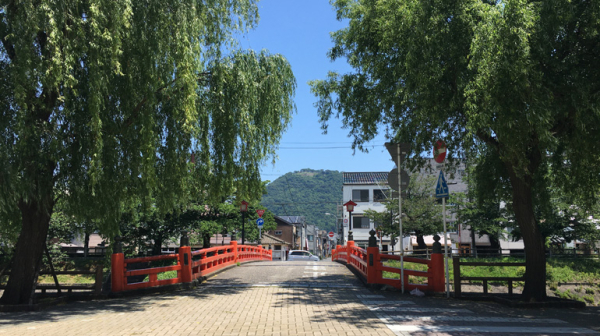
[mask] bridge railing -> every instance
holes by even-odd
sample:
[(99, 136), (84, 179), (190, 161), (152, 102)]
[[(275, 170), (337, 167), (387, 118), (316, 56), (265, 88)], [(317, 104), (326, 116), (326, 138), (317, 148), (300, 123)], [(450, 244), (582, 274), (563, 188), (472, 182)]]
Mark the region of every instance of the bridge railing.
[[(192, 251), (185, 235), (178, 254), (174, 254), (134, 258), (125, 259), (118, 243), (111, 257), (111, 276), (112, 292), (116, 292), (181, 283), (188, 283), (200, 277), (205, 276), (225, 267), (239, 263), (254, 261), (272, 260), (272, 251), (264, 249), (260, 246), (238, 245), (236, 241), (231, 242), (231, 245), (226, 245)], [(174, 265), (154, 267), (132, 270), (127, 269), (128, 264), (148, 263), (166, 260), (177, 263)], [(177, 276), (170, 279), (158, 280), (158, 274), (169, 271), (176, 271)], [(135, 276), (147, 276), (147, 281), (129, 283), (128, 278)]]
[[(381, 253), (375, 243), (369, 245), (373, 246), (366, 249), (355, 246), (354, 241), (349, 241), (347, 246), (336, 246), (336, 249), (332, 251), (332, 260), (344, 262), (355, 270), (365, 278), (368, 284), (390, 285), (396, 288), (402, 288), (402, 282), (404, 282), (404, 290), (411, 290), (417, 288), (423, 291), (430, 292), (444, 292), (445, 281), (443, 257), (438, 235), (434, 245), (434, 253), (430, 254), (430, 259), (407, 257), (403, 258), (404, 262), (411, 263), (427, 264), (427, 271), (423, 271), (406, 269), (402, 272), (401, 268), (393, 267), (386, 265), (385, 262), (391, 260), (401, 260), (400, 256)], [(409, 276), (423, 277), (428, 279), (425, 284), (413, 284), (409, 283)], [(400, 276), (396, 279), (392, 278), (384, 278), (383, 272), (395, 273), (400, 275), (403, 273), (404, 277)], [(375, 230), (371, 232), (372, 239), (374, 239)]]

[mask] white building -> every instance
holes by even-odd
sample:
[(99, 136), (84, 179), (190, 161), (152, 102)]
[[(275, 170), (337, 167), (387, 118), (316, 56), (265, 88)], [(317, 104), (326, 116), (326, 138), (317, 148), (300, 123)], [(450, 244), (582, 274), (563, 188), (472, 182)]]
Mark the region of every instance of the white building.
[[(368, 246), (369, 231), (377, 225), (365, 216), (365, 210), (387, 211), (385, 205), (379, 202), (385, 198), (385, 191), (389, 189), (388, 184), (388, 172), (344, 172), (343, 177), (343, 204), (351, 200), (357, 204), (352, 214), (352, 227), (353, 237), (356, 245), (363, 247)], [(460, 165), (452, 175), (445, 174), (450, 192), (465, 192), (468, 186), (461, 180), (464, 173), (464, 166)], [(454, 249), (458, 248), (452, 241), (466, 240), (456, 226), (454, 217), (450, 212), (450, 203), (447, 207), (448, 246)], [(440, 166), (432, 159), (429, 165), (419, 171), (418, 175), (438, 175)], [(347, 242), (349, 227), (349, 214), (344, 206), (343, 213), (343, 245)], [(404, 250), (410, 252), (416, 244), (416, 237), (405, 237), (403, 242)], [(382, 238), (382, 251), (391, 251), (392, 247), (389, 235)], [(433, 236), (424, 236), (425, 242), (429, 247), (433, 242)], [(476, 239), (479, 244), (490, 244), (486, 237)], [(401, 247), (398, 241), (392, 249), (397, 252)], [(442, 238), (441, 244), (444, 244), (443, 233), (438, 233)], [(432, 185), (432, 194), (434, 191), (434, 185)]]
[[(365, 216), (365, 210), (372, 210), (381, 212), (386, 211), (386, 207), (380, 201), (385, 199), (385, 190), (390, 189), (387, 185), (388, 172), (343, 172), (343, 204), (351, 200), (357, 204), (352, 213), (352, 229), (354, 241), (357, 246), (364, 247), (368, 246), (369, 231), (375, 228), (375, 223)], [(343, 245), (347, 244), (350, 221), (349, 214), (345, 206), (342, 213), (343, 221)], [(384, 236), (382, 240), (382, 251), (387, 251), (391, 250), (390, 242), (390, 236)], [(405, 237), (404, 244), (407, 248), (410, 244), (410, 237)], [(395, 250), (399, 249), (397, 244)]]

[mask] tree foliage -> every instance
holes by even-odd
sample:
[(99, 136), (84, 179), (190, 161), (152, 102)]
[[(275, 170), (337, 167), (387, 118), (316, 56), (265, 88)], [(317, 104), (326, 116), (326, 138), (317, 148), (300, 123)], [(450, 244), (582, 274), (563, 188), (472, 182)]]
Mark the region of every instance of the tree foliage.
[[(402, 201), (402, 215), (403, 237), (413, 233), (416, 237), (419, 244), (419, 250), (426, 248), (423, 236), (436, 234), (443, 231), (443, 223), (441, 214), (442, 210), (442, 206), (438, 204), (437, 200), (433, 195), (433, 189), (436, 182), (436, 178), (432, 176), (430, 177), (413, 175), (406, 191), (406, 196)], [(395, 237), (400, 236), (399, 227), (399, 204), (397, 198), (392, 198), (391, 192), (384, 202), (387, 211), (379, 212), (372, 210), (366, 210), (365, 213), (368, 217), (374, 220), (376, 226), (379, 226), (384, 235), (389, 235)]]
[(80, 220), (96, 220), (102, 232), (111, 237), (118, 233), (118, 224), (122, 211), (138, 206), (140, 198), (144, 207), (155, 206), (163, 213), (188, 200), (189, 193), (218, 200), (235, 192), (242, 198), (260, 198), (259, 164), (274, 156), (281, 135), (294, 111), (295, 80), (288, 62), (281, 56), (237, 50), (233, 36), (257, 25), (258, 14), (255, 0), (81, 1), (17, 1), (1, 0), (0, 5), (0, 157), (4, 163), (0, 169), (0, 211), (7, 227), (20, 234), (16, 246), (15, 263), (26, 266), (14, 270), (2, 299), (3, 303), (26, 303), (30, 301), (50, 218), (56, 203), (60, 198), (66, 212)]
[[(329, 54), (332, 59), (346, 58), (355, 71), (347, 74), (330, 73), (326, 80), (311, 82), (312, 89), (318, 98), (317, 106), (324, 128), (332, 116), (340, 117), (354, 139), (354, 146), (358, 147), (375, 136), (379, 126), (385, 126), (394, 141), (411, 143), (413, 153), (430, 152), (433, 141), (439, 138), (447, 141), (450, 159), (487, 155), (494, 163), (493, 177), (504, 178), (509, 183), (515, 217), (525, 241), (527, 256), (525, 299), (541, 300), (545, 298), (545, 273), (544, 241), (533, 208), (542, 201), (539, 190), (551, 183), (563, 192), (579, 194), (587, 207), (596, 202), (599, 188), (600, 156), (594, 154), (600, 149), (597, 135), (600, 130), (600, 7), (597, 1), (534, 1), (520, 0), (498, 1), (464, 0), (409, 1), (340, 0), (332, 2), (340, 19), (349, 19), (348, 27), (333, 33), (334, 45)], [(555, 179), (548, 179), (546, 173), (551, 165)]]
[[(211, 204), (204, 204), (200, 202), (192, 202), (167, 214), (161, 214), (158, 210), (147, 214), (141, 206), (136, 210), (128, 212), (121, 217), (120, 229), (123, 235), (122, 240), (125, 244), (125, 252), (130, 255), (146, 254), (161, 255), (161, 248), (167, 246), (169, 243), (179, 245), (181, 235), (184, 231), (188, 232), (188, 236), (192, 245), (199, 245), (207, 248), (210, 247), (210, 238), (216, 234), (222, 234), (235, 235), (237, 239), (241, 238), (242, 224), (241, 214), (238, 207), (229, 200), (223, 203)], [(257, 214), (255, 210), (264, 208), (251, 205), (245, 218), (246, 241), (256, 242), (258, 238), (258, 229), (256, 225)], [(267, 210), (263, 215), (264, 222), (263, 230), (269, 230), (277, 228), (273, 214)]]

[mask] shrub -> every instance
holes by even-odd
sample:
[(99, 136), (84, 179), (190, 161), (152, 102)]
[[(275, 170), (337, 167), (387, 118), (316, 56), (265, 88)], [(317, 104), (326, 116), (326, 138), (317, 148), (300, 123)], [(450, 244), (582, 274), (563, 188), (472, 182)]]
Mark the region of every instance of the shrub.
[(593, 295), (587, 295), (583, 296), (583, 299), (587, 302), (591, 304), (595, 304), (595, 299)]

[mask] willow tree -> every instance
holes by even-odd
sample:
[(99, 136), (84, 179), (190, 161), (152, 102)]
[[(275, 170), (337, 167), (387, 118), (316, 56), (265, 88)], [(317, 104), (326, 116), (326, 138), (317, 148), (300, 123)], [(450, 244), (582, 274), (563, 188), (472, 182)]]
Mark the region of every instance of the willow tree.
[[(334, 46), (328, 55), (333, 59), (346, 58), (355, 71), (345, 74), (330, 73), (325, 80), (312, 82), (313, 91), (319, 99), (317, 105), (324, 128), (334, 113), (349, 128), (356, 148), (373, 138), (379, 127), (386, 127), (392, 140), (412, 143), (412, 153), (430, 152), (434, 141), (439, 138), (446, 140), (451, 158), (489, 154), (488, 160), (495, 166), (488, 176), (510, 182), (514, 214), (525, 243), (527, 269), (523, 297), (529, 300), (545, 299), (545, 267), (544, 241), (534, 211), (534, 204), (543, 201), (536, 195), (551, 182), (567, 193), (579, 193), (590, 204), (595, 202), (599, 188), (600, 161), (598, 136), (600, 129), (600, 7), (599, 1), (455, 0), (422, 1), (418, 0), (333, 0), (339, 19), (349, 19), (348, 27), (333, 33)], [(552, 168), (554, 179), (547, 176), (548, 167)]]
[(153, 205), (166, 212), (194, 191), (206, 197), (219, 198), (234, 190), (242, 197), (260, 192), (259, 164), (274, 155), (282, 132), (286, 127), (295, 108), (293, 101), (295, 81), (289, 65), (281, 55), (236, 51), (233, 34), (251, 29), (258, 21), (256, 0), (170, 0), (12, 1), (0, 0), (0, 129), (2, 133), (0, 148), (0, 207), (3, 231), (17, 233), (14, 262), (2, 303), (30, 303), (53, 208), (59, 199), (69, 213), (81, 219), (94, 219), (108, 237), (118, 234), (118, 221), (122, 210), (140, 203), (139, 199), (153, 200)]

